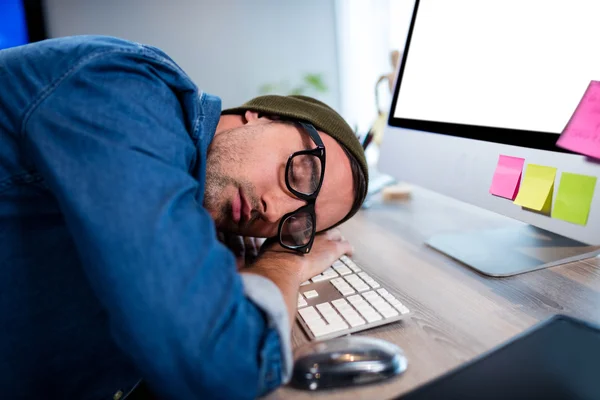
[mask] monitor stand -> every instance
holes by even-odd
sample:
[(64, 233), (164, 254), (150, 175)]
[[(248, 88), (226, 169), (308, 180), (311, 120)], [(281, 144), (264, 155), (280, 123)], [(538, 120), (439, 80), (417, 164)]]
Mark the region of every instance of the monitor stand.
[(593, 257), (600, 254), (600, 246), (591, 246), (530, 225), (523, 225), (514, 227), (475, 231), (462, 233), (440, 234), (433, 236), (427, 241), (427, 245), (459, 261), (485, 275), (496, 277), (505, 277), (524, 273)]

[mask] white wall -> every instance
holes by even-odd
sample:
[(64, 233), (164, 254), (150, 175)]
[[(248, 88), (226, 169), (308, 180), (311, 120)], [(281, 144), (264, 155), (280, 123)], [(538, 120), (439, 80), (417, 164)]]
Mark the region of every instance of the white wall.
[(338, 47), (340, 66), (341, 113), (354, 129), (355, 126), (361, 135), (366, 133), (371, 127), (377, 116), (377, 109), (375, 101), (375, 84), (380, 76), (390, 72), (389, 15), (389, 0), (336, 0), (336, 22), (338, 37)]
[(201, 89), (221, 97), (224, 108), (238, 105), (259, 94), (259, 87), (266, 83), (283, 81), (298, 82), (304, 73), (322, 73), (329, 88), (328, 93), (316, 96), (334, 108), (339, 109), (339, 89), (334, 4), (334, 0), (88, 0), (46, 0), (47, 25), (51, 37), (84, 34), (106, 34), (153, 45), (165, 51), (185, 70)]

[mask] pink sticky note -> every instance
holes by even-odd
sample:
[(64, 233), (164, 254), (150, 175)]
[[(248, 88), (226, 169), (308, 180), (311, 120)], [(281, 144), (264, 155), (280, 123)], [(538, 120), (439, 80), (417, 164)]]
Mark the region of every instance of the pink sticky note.
[(600, 81), (591, 81), (576, 109), (566, 126), (557, 142), (557, 146), (591, 157), (600, 159)]
[(500, 155), (498, 162), (492, 181), (490, 189), (491, 194), (513, 200), (516, 198), (519, 190), (523, 167), (525, 160), (522, 158)]

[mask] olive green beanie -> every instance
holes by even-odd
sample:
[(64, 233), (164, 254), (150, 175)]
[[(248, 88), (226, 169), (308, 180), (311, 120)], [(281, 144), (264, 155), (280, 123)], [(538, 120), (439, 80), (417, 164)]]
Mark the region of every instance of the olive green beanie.
[(350, 212), (340, 223), (348, 219), (357, 212), (360, 205), (366, 196), (368, 181), (368, 168), (364, 152), (360, 142), (349, 125), (337, 112), (322, 102), (310, 97), (298, 95), (283, 96), (277, 95), (265, 95), (253, 99), (238, 107), (224, 110), (221, 114), (242, 114), (248, 110), (278, 116), (290, 120), (304, 121), (310, 123), (317, 129), (336, 139), (357, 161), (365, 177), (364, 193), (356, 193), (359, 198), (358, 207), (354, 206)]

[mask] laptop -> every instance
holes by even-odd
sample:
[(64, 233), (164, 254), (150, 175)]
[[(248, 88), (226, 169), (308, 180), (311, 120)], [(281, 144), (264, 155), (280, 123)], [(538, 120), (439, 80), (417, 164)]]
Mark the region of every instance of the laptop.
[(551, 400), (600, 400), (600, 327), (572, 317), (561, 315), (556, 315), (521, 334), (495, 349), (456, 369), (398, 398), (404, 400), (433, 400), (437, 399), (452, 400), (532, 400), (536, 399)]

